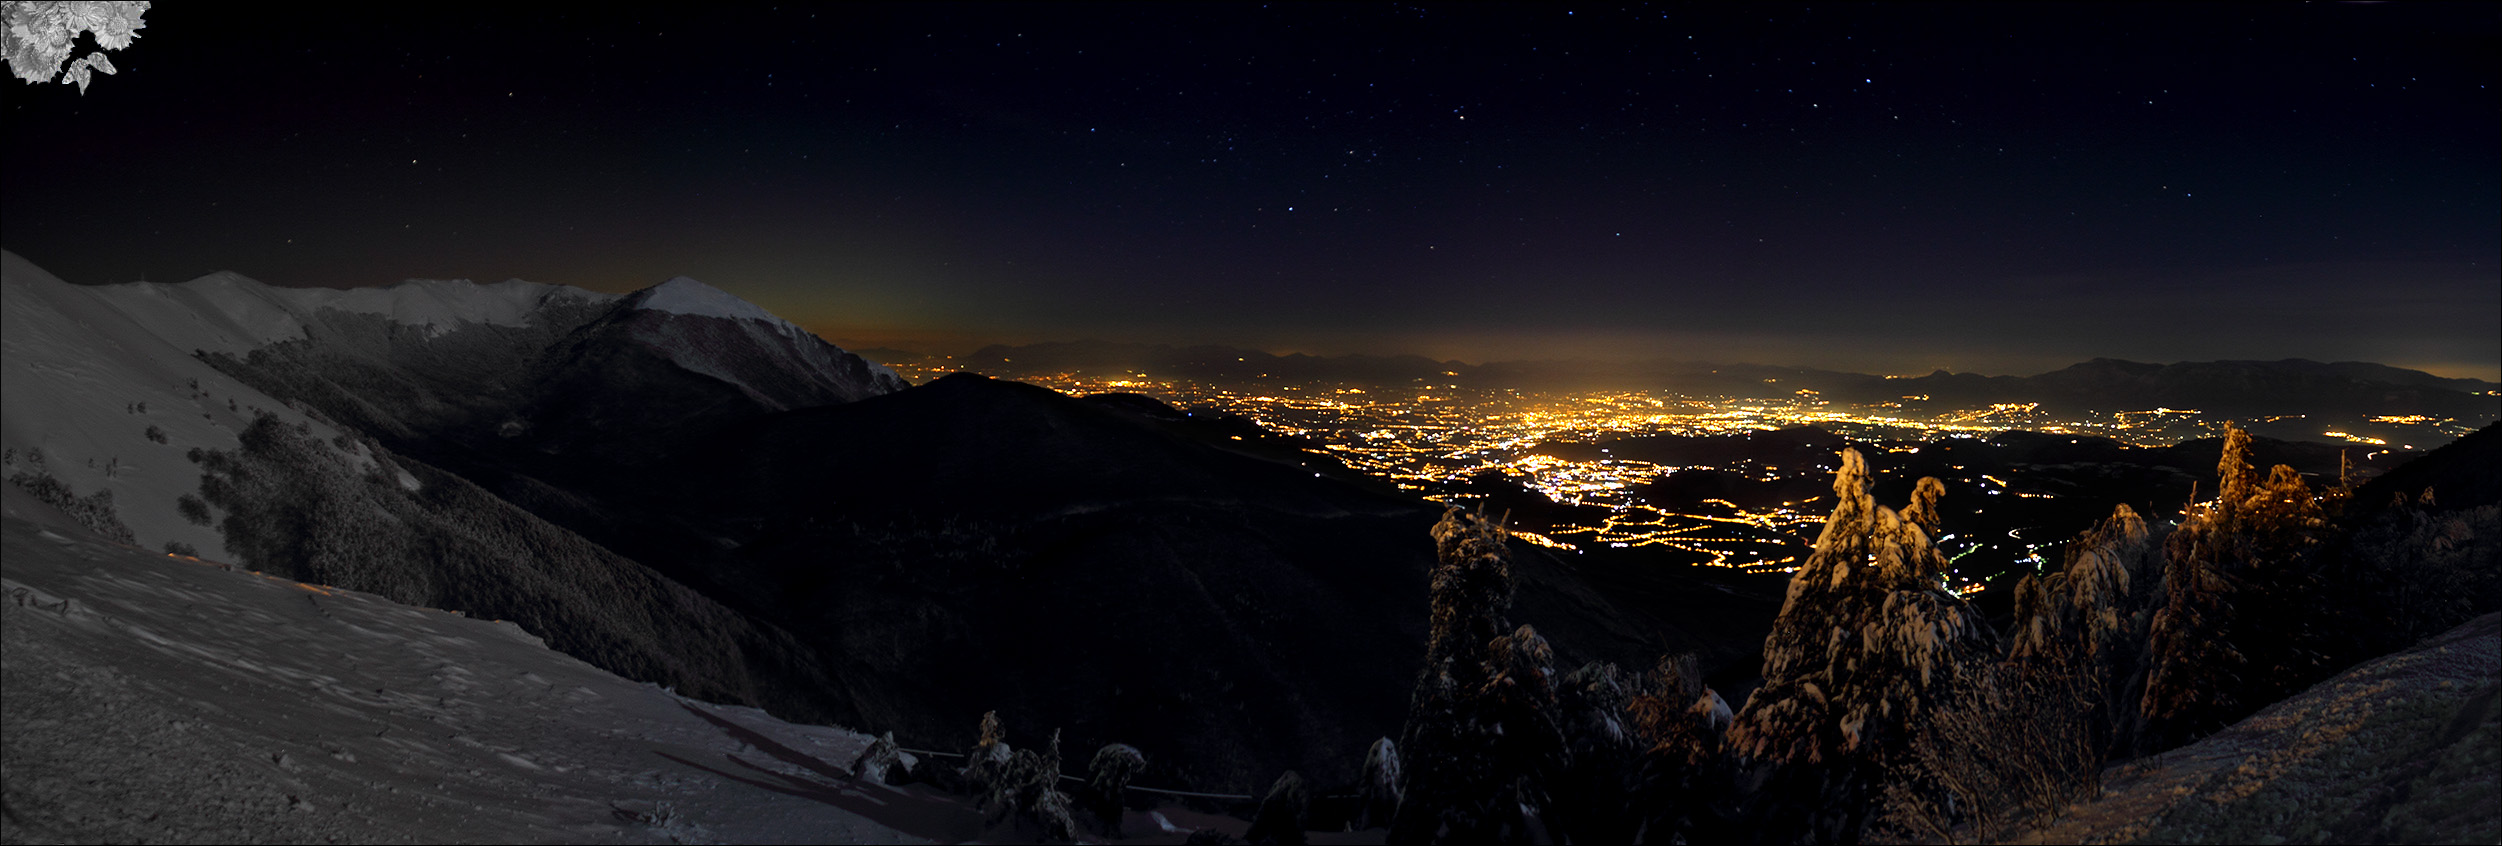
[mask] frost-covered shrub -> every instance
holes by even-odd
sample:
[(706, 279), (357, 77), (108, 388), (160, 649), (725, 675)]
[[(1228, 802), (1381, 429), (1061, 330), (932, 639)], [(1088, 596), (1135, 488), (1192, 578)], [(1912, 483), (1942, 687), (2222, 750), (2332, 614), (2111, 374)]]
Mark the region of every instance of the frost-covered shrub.
[(169, 443), (169, 438), (166, 432), (159, 426), (151, 424), (145, 430), (143, 434), (146, 439), (154, 443), (163, 444)]
[(1068, 797), (1057, 789), (1061, 765), (1059, 734), (1055, 729), (1042, 752), (1011, 749), (1005, 742), (1004, 728), (994, 712), (985, 712), (976, 745), (970, 753), (964, 780), (992, 826), (1012, 819), (1022, 834), (1044, 840), (1074, 840), (1078, 834)]
[(2073, 648), (1994, 666), (1935, 706), (1915, 727), (1908, 754), (1897, 766), (1916, 776), (1891, 780), (1885, 786), (1885, 821), (1902, 834), (1951, 840), (1958, 825), (1969, 824), (1975, 836), (2012, 836), (2002, 825), (2034, 829), (2048, 824), (2077, 798), (2096, 792), (2107, 750), (2098, 720), (2100, 697), (2092, 676), (2062, 662), (2082, 655)]
[(1303, 779), (1294, 771), (1288, 770), (1277, 779), (1262, 800), (1245, 835), (1245, 840), (1252, 844), (1283, 846), (1301, 846), (1306, 843), (1305, 826), (1311, 796)]
[(894, 740), (892, 732), (887, 732), (873, 740), (854, 761), (851, 768), (855, 778), (874, 783), (885, 784), (901, 783), (897, 776), (903, 775), (901, 764), (901, 754)]
[(21, 462), (12, 462), (12, 469), (21, 463), (24, 469), (13, 469), (6, 480), (25, 491), (37, 500), (58, 509), (86, 529), (115, 542), (130, 545), (137, 544), (134, 534), (119, 518), (111, 489), (100, 489), (84, 497), (77, 496), (70, 486), (49, 474), (42, 452), (30, 450)]
[(996, 784), (1002, 780), (1013, 751), (1005, 742), (1004, 728), (995, 711), (984, 712), (979, 722), (976, 743), (966, 752), (966, 764), (961, 773), (962, 788), (967, 793), (976, 797), (989, 795)]
[(177, 512), (185, 521), (198, 526), (206, 526), (210, 524), (211, 518), (207, 503), (196, 495), (190, 494), (182, 494), (177, 497)]
[(2112, 516), (2068, 545), (2065, 565), (2057, 572), (2027, 577), (2020, 583), (2016, 624), (2009, 633), (2011, 656), (2020, 658), (2048, 651), (2055, 641), (2082, 641), (2092, 653), (2105, 655), (2133, 649), (2143, 638), (2143, 629), (2151, 620), (2150, 598), (2161, 596), (2162, 533), (2152, 528), (2126, 504), (2116, 506)]
[(1091, 760), (1083, 804), (1096, 823), (1100, 833), (1116, 838), (1121, 836), (1121, 819), (1126, 790), (1131, 779), (1147, 765), (1143, 754), (1130, 745), (1114, 743), (1101, 747)]

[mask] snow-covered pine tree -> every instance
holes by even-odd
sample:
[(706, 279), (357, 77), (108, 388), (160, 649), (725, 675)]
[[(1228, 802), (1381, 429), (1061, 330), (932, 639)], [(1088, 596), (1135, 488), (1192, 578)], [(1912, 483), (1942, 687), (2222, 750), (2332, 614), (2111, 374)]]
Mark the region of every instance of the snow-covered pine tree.
[(1936, 705), (1977, 682), (1997, 658), (1996, 635), (1982, 615), (1942, 585), (1947, 563), (1928, 540), (1944, 490), (1935, 479), (1922, 479), (1902, 513), (1873, 502), (1869, 468), (1857, 450), (1844, 449), (1834, 485), (1836, 504), (1808, 560), (1792, 576), (1784, 606), (1765, 645), (1765, 682), (1737, 715), (1727, 737), (1745, 797), (1745, 821), (1768, 841), (1855, 841), (1867, 823), (1877, 792), (1905, 760), (1912, 727)]
[(1408, 719), (1398, 745), (1404, 756), (1402, 802), (1390, 828), (1389, 841), (1403, 843), (1443, 842), (1483, 824), (1472, 816), (1474, 798), (1490, 794), (1491, 735), (1472, 705), (1486, 678), (1487, 645), (1504, 632), (1513, 588), (1504, 528), (1482, 516), (1451, 507), (1432, 530), (1438, 560), (1429, 580), (1430, 617), (1425, 662), (1413, 691)]
[(976, 744), (966, 752), (966, 764), (958, 775), (961, 788), (967, 793), (977, 797), (990, 795), (999, 783), (1003, 781), (1014, 751), (1004, 740), (1004, 727), (995, 711), (987, 711), (981, 718), (978, 725)]
[(2010, 661), (2035, 666), (2032, 672), (2069, 672), (2083, 675), (2097, 696), (2094, 720), (2111, 752), (2131, 755), (2142, 716), (2138, 706), (2147, 677), (2146, 642), (2155, 611), (2163, 606), (2163, 528), (2151, 527), (2124, 503), (2104, 522), (2068, 544), (2065, 566), (2057, 572), (2027, 577), (2018, 585), (2018, 606), (2010, 640)]
[(2434, 490), (2427, 487), (2414, 495), (2398, 494), (2379, 514), (2366, 514), (2342, 550), (2344, 573), (2363, 600), (2354, 615), (2370, 624), (2357, 626), (2351, 636), (2363, 654), (2381, 654), (2410, 645), (2502, 606), (2502, 545), (2502, 503), (2443, 511), (2436, 510)]
[[(1525, 625), (1491, 643), (1491, 675), (1480, 694), (1480, 704), (1494, 729), (1492, 766), (1499, 780), (1492, 810), (1496, 811), (1498, 839), (1508, 842), (1554, 840), (1562, 821), (1554, 794), (1572, 763), (1562, 722), (1553, 649), (1530, 625)], [(1522, 819), (1500, 812), (1516, 808)]]
[(1305, 829), (1310, 801), (1310, 792), (1301, 776), (1289, 769), (1277, 779), (1260, 803), (1244, 836), (1247, 842), (1256, 846), (1303, 846), (1307, 841)]
[(1696, 655), (1686, 653), (1664, 658), (1622, 708), (1631, 723), (1631, 732), (1640, 748), (1632, 795), (1638, 811), (1637, 825), (1649, 842), (1701, 842), (1712, 840), (1724, 814), (1712, 806), (1727, 799), (1726, 774), (1719, 765), (1731, 714), (1723, 698), (1704, 684)]
[(2167, 603), (2153, 618), (2148, 641), (2150, 673), (2140, 707), (2147, 724), (2144, 749), (2162, 749), (2203, 736), (2321, 678), (2329, 667), (2323, 632), (2313, 625), (2324, 589), (2316, 553), (2329, 529), (2318, 498), (2292, 468), (2279, 464), (2260, 482), (2248, 461), (2250, 435), (2229, 423), (2219, 465), (2219, 496), (2212, 506), (2193, 505), (2178, 529), (2165, 541)]
[(111, 75), (117, 72), (103, 52), (92, 52), (62, 67), (73, 51), (80, 33), (92, 32), (98, 45), (105, 50), (121, 50), (138, 37), (149, 2), (100, 2), (96, 0), (57, 3), (50, 0), (13, 0), (0, 3), (0, 51), (15, 76), (30, 83), (50, 82), (57, 76), (63, 83), (75, 83), (83, 95), (95, 70)]
[(2150, 624), (2148, 646), (2149, 676), (2140, 704), (2143, 750), (2162, 750), (2222, 727), (2223, 715), (2241, 710), (2239, 696), (2248, 661), (2227, 636), (2232, 631), (2240, 580), (2227, 572), (2219, 547), (2227, 541), (2206, 508), (2195, 509), (2168, 541), (2165, 582), (2169, 598)]
[(1902, 833), (1945, 838), (1960, 824), (1971, 824), (1977, 836), (1992, 837), (1999, 822), (2040, 823), (2098, 784), (2099, 769), (2115, 748), (2123, 750), (2136, 730), (2137, 698), (2144, 681), (2143, 638), (2161, 594), (2161, 538), (2124, 504), (2108, 519), (2070, 543), (2062, 569), (2025, 578), (2018, 584), (2015, 620), (2006, 661), (1989, 667), (1915, 724), (1908, 769), (1917, 776), (1886, 785), (1886, 821)]
[(1358, 829), (1387, 826), (1395, 816), (1401, 802), (1402, 769), (1396, 745), (1389, 737), (1378, 738), (1369, 748), (1361, 772), (1359, 790), (1359, 808), (1353, 826)]
[(1557, 688), (1557, 702), (1569, 765), (1551, 791), (1556, 815), (1550, 826), (1574, 842), (1632, 842), (1641, 825), (1646, 803), (1635, 799), (1642, 772), (1642, 748), (1628, 720), (1634, 688), (1614, 664), (1593, 662), (1567, 674)]
[(874, 739), (856, 759), (852, 766), (854, 777), (873, 783), (884, 784), (901, 783), (896, 777), (902, 775), (901, 754), (890, 731)]
[(1049, 841), (1071, 841), (1077, 838), (1077, 829), (1068, 797), (1057, 789), (1061, 774), (1060, 733), (1055, 730), (1040, 753), (1030, 749), (1012, 750), (1004, 743), (1004, 731), (993, 711), (984, 715), (981, 737), (966, 772), (966, 782), (976, 790), (977, 805), (988, 817), (988, 824), (995, 826), (1011, 820), (1023, 835)]
[(1084, 810), (1093, 818), (1099, 833), (1116, 838), (1121, 837), (1121, 820), (1126, 790), (1131, 779), (1146, 767), (1145, 758), (1139, 750), (1126, 744), (1115, 743), (1102, 746), (1089, 763), (1089, 777), (1083, 799)]
[(1425, 667), (1421, 670), (1399, 748), (1405, 755), (1401, 804), (1387, 836), (1392, 843), (1526, 841), (1551, 809), (1546, 796), (1567, 758), (1557, 718), (1552, 652), (1531, 627), (1512, 630), (1506, 616), (1514, 595), (1507, 533), (1498, 521), (1452, 508), (1432, 530), (1438, 556), (1429, 587), (1431, 614)]

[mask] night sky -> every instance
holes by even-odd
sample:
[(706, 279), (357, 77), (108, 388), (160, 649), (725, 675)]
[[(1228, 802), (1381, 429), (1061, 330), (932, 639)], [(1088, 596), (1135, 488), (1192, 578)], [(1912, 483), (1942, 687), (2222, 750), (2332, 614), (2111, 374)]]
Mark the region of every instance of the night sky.
[(376, 285), (408, 278), (526, 279), (621, 292), (685, 274), (734, 292), (843, 344), (957, 353), (979, 344), (1081, 338), (1246, 345), (1278, 352), (1417, 352), (1469, 361), (1581, 355), (1799, 364), (1871, 372), (2037, 373), (2088, 358), (2370, 360), (2461, 376), (2502, 379), (2502, 121), (2497, 4), (2161, 6), (1218, 6), (674, 5), (645, 11), (362, 5), (351, 15), (163, 2), (90, 90), (5, 80), (5, 246), (73, 282), (176, 281), (224, 269), (280, 285)]

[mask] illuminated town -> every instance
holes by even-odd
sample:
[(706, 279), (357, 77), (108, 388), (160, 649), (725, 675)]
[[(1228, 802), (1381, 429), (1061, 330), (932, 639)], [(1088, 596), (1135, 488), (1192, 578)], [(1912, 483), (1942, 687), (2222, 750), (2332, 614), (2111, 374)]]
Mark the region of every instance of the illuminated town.
[[(1803, 559), (1830, 506), (1823, 495), (1753, 509), (1714, 499), (1709, 514), (1670, 510), (1643, 497), (1644, 484), (1688, 468), (1606, 455), (1584, 461), (1560, 456), (1540, 445), (1601, 443), (1605, 439), (1649, 435), (1731, 435), (1807, 426), (1898, 451), (1941, 438), (1974, 438), (2010, 430), (2105, 437), (2134, 446), (2161, 446), (2220, 434), (2224, 423), (2192, 409), (2161, 408), (2113, 413), (2091, 420), (2056, 420), (2034, 403), (2000, 403), (1977, 409), (1912, 410), (1925, 396), (1870, 407), (1831, 402), (1806, 389), (1773, 398), (1683, 395), (1664, 391), (1541, 392), (1418, 382), (1407, 386), (1262, 383), (1220, 385), (1147, 373), (1027, 372), (1010, 370), (987, 373), (1078, 395), (1120, 392), (1148, 395), (1181, 409), (1237, 415), (1273, 432), (1303, 439), (1318, 453), (1433, 500), (1469, 506), (1471, 497), (1449, 492), (1457, 484), (1492, 473), (1591, 517), (1563, 521), (1514, 535), (1559, 550), (1658, 547), (1682, 551), (1699, 563), (1755, 571), (1788, 571)], [(2426, 443), (2442, 443), (2474, 428), (2459, 421), (2386, 415), (2369, 421), (2380, 430), (2416, 431)], [(951, 360), (935, 358), (889, 365), (916, 384), (959, 370)], [(2380, 437), (2326, 429), (2310, 440), (2380, 446), (2380, 453), (2415, 448)], [(2058, 538), (2021, 538), (2018, 558), (2035, 562)], [(1973, 479), (1991, 493), (2044, 498), (2047, 494), (2013, 489), (1994, 476)], [(1979, 547), (1948, 534), (1940, 539), (1950, 559)], [(1771, 470), (1722, 466), (1757, 474), (1771, 482)]]

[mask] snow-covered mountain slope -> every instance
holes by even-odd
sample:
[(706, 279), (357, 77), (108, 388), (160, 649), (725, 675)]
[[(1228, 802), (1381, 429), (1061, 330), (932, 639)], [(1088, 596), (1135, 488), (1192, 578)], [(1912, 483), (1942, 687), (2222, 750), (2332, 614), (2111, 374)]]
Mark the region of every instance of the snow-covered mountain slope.
[(607, 381), (596, 371), (620, 365), (619, 353), (627, 350), (738, 388), (745, 398), (767, 412), (845, 403), (902, 389), (909, 385), (888, 368), (853, 355), (748, 302), (687, 277), (678, 278), (626, 295), (619, 307), (565, 341), (566, 359), (556, 362), (550, 381)]
[(1, 842), (955, 842), (983, 835), (982, 817), (954, 797), (854, 780), (848, 770), (868, 738), (840, 729), (786, 724), (754, 709), (708, 704), (621, 678), (550, 650), (517, 626), (110, 544), (74, 529), (20, 519), (43, 508), (12, 490), (0, 536), (0, 644), (6, 644), (0, 734)]
[[(433, 606), (491, 610), (541, 627), (567, 653), (637, 679), (659, 681), (715, 700), (769, 706), (786, 715), (820, 714), (801, 700), (824, 681), (808, 647), (511, 503), (509, 487), (488, 490), (396, 448), (475, 455), (463, 437), (499, 442), (497, 424), (534, 405), (534, 370), (517, 366), (622, 305), (623, 298), (528, 284), (414, 283), (371, 293), (283, 291), (226, 273), (182, 285), (75, 286), (12, 254), (1, 254), (0, 353), (0, 463), (10, 487), (79, 517), (82, 527), (143, 550), (196, 554)], [(712, 399), (741, 390), (672, 364), (657, 352), (644, 355), (646, 375), (661, 374)], [(620, 408), (668, 407), (670, 398), (636, 394), (630, 381), (596, 400)], [(761, 326), (757, 321), (672, 315), (667, 319)], [(541, 500), (564, 494), (538, 484)]]
[[(713, 704), (619, 677), (549, 649), (516, 624), (394, 603), (371, 594), (287, 580), (212, 561), (150, 553), (99, 539), (23, 492), (0, 485), (0, 748), (0, 842), (677, 843), (859, 843), (1020, 842), (1013, 822), (991, 826), (967, 798), (916, 785), (896, 787), (856, 778), (850, 769), (870, 738), (845, 729), (787, 723), (756, 709)], [(1177, 843), (1200, 827), (1239, 837), (1246, 821), (1168, 806), (1124, 814), (1124, 838), (1090, 838), (1097, 842)], [(1380, 832), (1310, 833), (1314, 843), (1379, 843)]]
[[(254, 417), (266, 412), (291, 425), (306, 425), (324, 440), (342, 434), (336, 426), (221, 372), (195, 355), (202, 352), (241, 355), (279, 343), (305, 341), (345, 315), (370, 315), (431, 338), (465, 325), (521, 326), (554, 304), (598, 305), (622, 297), (516, 280), (486, 286), (456, 281), (413, 281), (384, 289), (278, 289), (226, 271), (178, 284), (140, 283), (82, 287), (64, 282), (13, 252), (0, 253), (0, 410), (0, 445), (7, 459), (0, 475), (30, 483), (49, 476), (62, 496), (90, 502), (97, 523), (125, 525), (136, 545), (162, 550), (170, 543), (216, 557), (232, 557), (212, 522), (185, 520), (177, 502), (199, 488), (199, 469), (185, 458), (192, 449), (230, 450)], [(373, 463), (359, 448), (341, 458), (359, 473)]]
[[(199, 488), (199, 469), (184, 458), (189, 449), (231, 449), (256, 413), (276, 413), (285, 423), (310, 425), (325, 439), (339, 432), (226, 375), (190, 354), (194, 348), (247, 348), (261, 338), (301, 330), (295, 314), (263, 298), (210, 295), (232, 282), (212, 279), (199, 286), (80, 287), (59, 280), (15, 254), (0, 250), (0, 449), (7, 456), (1, 475), (25, 484), (48, 475), (71, 497), (91, 502), (103, 494), (111, 506), (98, 512), (128, 527), (135, 543), (155, 550), (176, 542), (215, 557), (229, 557), (216, 530), (184, 520), (176, 499)], [(229, 308), (204, 311), (195, 305), (215, 298)]]

